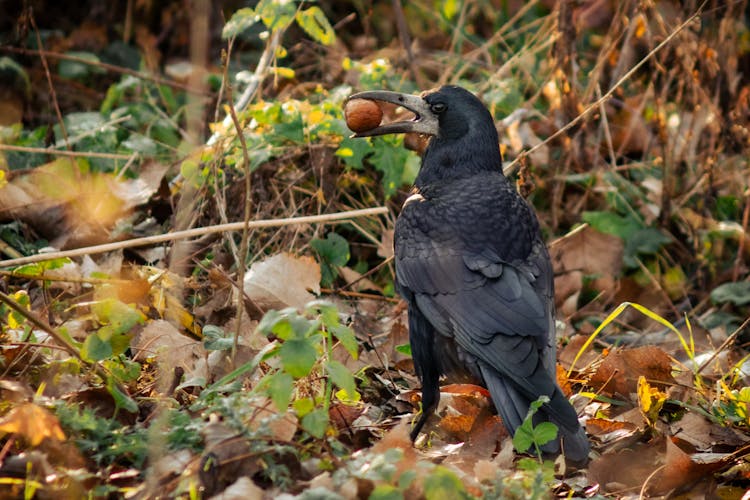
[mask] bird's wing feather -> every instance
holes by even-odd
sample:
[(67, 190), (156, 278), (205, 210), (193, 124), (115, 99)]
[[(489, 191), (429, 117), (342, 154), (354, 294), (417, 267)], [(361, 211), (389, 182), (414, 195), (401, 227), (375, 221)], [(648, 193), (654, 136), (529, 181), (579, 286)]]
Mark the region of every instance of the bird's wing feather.
[[(555, 385), (551, 376), (554, 365), (554, 347), (549, 338), (552, 324), (551, 269), (543, 242), (537, 237), (538, 229), (531, 210), (516, 194), (509, 191), (504, 179), (494, 185), (491, 178), (480, 180), (472, 189), (487, 191), (475, 197), (484, 201), (481, 205), (466, 197), (454, 197), (449, 204), (431, 203), (427, 196), (424, 202), (409, 204), (398, 219), (396, 230), (396, 269), (398, 286), (414, 297), (420, 310), (441, 334), (454, 338), (460, 347), (470, 355), (493, 367), (519, 384), (526, 395), (550, 394)], [(498, 210), (514, 214), (515, 220), (499, 217)], [(548, 376), (531, 377), (541, 368)], [(508, 227), (492, 227), (493, 223)]]

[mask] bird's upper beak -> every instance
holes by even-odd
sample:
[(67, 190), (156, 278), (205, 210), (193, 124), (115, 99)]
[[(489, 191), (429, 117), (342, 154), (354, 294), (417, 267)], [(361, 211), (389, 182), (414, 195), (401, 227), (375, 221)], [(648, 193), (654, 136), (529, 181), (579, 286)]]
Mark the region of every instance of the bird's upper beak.
[(366, 91), (348, 96), (347, 101), (353, 99), (365, 99), (375, 101), (380, 101), (394, 104), (414, 113), (414, 118), (409, 120), (393, 122), (366, 131), (354, 133), (352, 137), (365, 137), (398, 133), (415, 133), (433, 135), (438, 135), (439, 123), (437, 116), (430, 110), (430, 106), (422, 97), (415, 95), (382, 90), (380, 91)]

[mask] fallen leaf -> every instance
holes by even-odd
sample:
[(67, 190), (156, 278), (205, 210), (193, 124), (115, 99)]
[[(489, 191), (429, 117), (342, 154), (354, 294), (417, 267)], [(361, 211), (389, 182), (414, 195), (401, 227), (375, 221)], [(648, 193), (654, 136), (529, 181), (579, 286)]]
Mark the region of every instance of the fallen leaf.
[[(600, 232), (585, 224), (549, 244), (549, 250), (555, 273), (555, 302), (562, 313), (568, 315), (577, 311), (577, 297), (583, 288), (584, 276), (594, 276), (593, 280), (587, 283), (587, 286), (602, 293), (611, 294), (616, 290), (616, 282), (622, 268), (623, 254), (623, 243), (620, 238)], [(572, 296), (576, 300), (569, 300)]]
[(675, 382), (672, 376), (671, 359), (662, 349), (652, 346), (644, 346), (631, 349), (622, 349), (613, 351), (606, 357), (588, 383), (598, 392), (611, 396), (617, 395), (626, 396), (637, 391), (637, 383), (640, 376), (644, 376), (650, 383), (662, 389)]
[(694, 460), (695, 455), (688, 454), (675, 444), (671, 439), (667, 439), (664, 463), (660, 473), (656, 477), (652, 487), (647, 488), (648, 492), (655, 495), (666, 494), (673, 491), (684, 491), (707, 475), (721, 468), (725, 465), (724, 459), (729, 455), (718, 456), (712, 454), (713, 461), (701, 462)]
[[(585, 335), (574, 335), (561, 350), (558, 355), (558, 361), (566, 373), (570, 368), (584, 344), (587, 342), (589, 337)], [(584, 351), (576, 361), (576, 369), (579, 370), (589, 366), (600, 358), (600, 354), (589, 347), (586, 351)], [(559, 368), (558, 370), (558, 381), (560, 381)]]
[(0, 432), (16, 434), (22, 437), (26, 440), (33, 446), (38, 446), (46, 438), (61, 442), (67, 439), (56, 416), (44, 408), (33, 403), (22, 403), (11, 410), (5, 417), (0, 420)]
[(264, 260), (253, 263), (244, 279), (244, 291), (261, 309), (281, 309), (287, 307), (294, 307), (301, 310), (309, 302), (315, 299), (315, 295), (320, 294), (320, 285), (321, 273), (319, 264), (311, 257), (305, 256), (298, 257), (287, 253), (280, 253)]

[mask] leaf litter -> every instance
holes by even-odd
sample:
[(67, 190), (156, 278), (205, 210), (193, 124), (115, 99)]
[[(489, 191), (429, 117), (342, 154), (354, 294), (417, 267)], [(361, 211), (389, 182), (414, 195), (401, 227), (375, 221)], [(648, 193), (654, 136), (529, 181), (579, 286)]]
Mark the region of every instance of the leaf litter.
[[(408, 72), (398, 64), (400, 48), (376, 49), (377, 40), (356, 34), (331, 42), (321, 9), (298, 14), (302, 29), (318, 43), (288, 46), (293, 68), (281, 68), (260, 86), (266, 100), (253, 103), (245, 116), (251, 163), (253, 218), (281, 218), (389, 203), (389, 216), (318, 226), (252, 229), (246, 281), (237, 287), (233, 235), (206, 238), (190, 246), (190, 274), (169, 271), (170, 248), (155, 247), (3, 271), (0, 289), (29, 316), (3, 302), (1, 313), (0, 475), (8, 481), (2, 494), (154, 497), (277, 498), (492, 498), (710, 496), (741, 498), (750, 483), (747, 456), (750, 422), (747, 358), (747, 173), (748, 85), (739, 68), (739, 41), (746, 30), (736, 5), (704, 13), (714, 37), (696, 27), (675, 34), (679, 43), (667, 47), (566, 138), (543, 143), (606, 88), (692, 12), (664, 1), (629, 12), (607, 1), (549, 12), (535, 31), (568, 41), (552, 52), (537, 38), (528, 38), (499, 64), (491, 47), (468, 44), (438, 60), (421, 44)], [(407, 75), (455, 75), (488, 100), (501, 126), (501, 148), (512, 162), (534, 147), (519, 175), (547, 233), (561, 237), (551, 244), (560, 327), (558, 379), (579, 412), (595, 450), (589, 465), (577, 471), (563, 462), (518, 455), (483, 389), (460, 383), (441, 387), (441, 405), (415, 448), (408, 438), (409, 425), (420, 410), (419, 385), (409, 358), (406, 312), (392, 292), (392, 224), (419, 158), (400, 143), (347, 143), (339, 103), (353, 89), (397, 85)], [(150, 160), (115, 174), (107, 163), (46, 159), (19, 173), (7, 155), (2, 166), (0, 206), (3, 239), (30, 253), (47, 243), (60, 249), (168, 231), (178, 199), (196, 188), (194, 223), (206, 226), (243, 218), (241, 151), (230, 127), (223, 127), (224, 149), (193, 151), (176, 178), (165, 163)], [(233, 26), (297, 18), (290, 6), (260, 2), (270, 10), (237, 12)], [(484, 14), (468, 3), (459, 18), (446, 2), (440, 15), (471, 26), (472, 35), (492, 34)], [(125, 79), (110, 88), (107, 106), (124, 105), (138, 90)], [(56, 346), (40, 317), (84, 356), (78, 360)], [(431, 43), (457, 49), (454, 31), (433, 28)], [(137, 41), (150, 61), (162, 57), (143, 28)], [(153, 145), (140, 131), (121, 144), (147, 153)], [(586, 83), (565, 69), (571, 59), (594, 75)], [(66, 110), (77, 134), (92, 119)], [(147, 128), (160, 130), (159, 144), (177, 148), (161, 122)], [(383, 4), (372, 7), (386, 19), (400, 15)], [(101, 141), (115, 139), (113, 125), (100, 126)], [(565, 37), (588, 32), (585, 48)], [(64, 81), (82, 77), (63, 67)], [(86, 36), (63, 40), (66, 49)], [(166, 86), (157, 93), (169, 104)], [(405, 7), (417, 19), (418, 5)]]

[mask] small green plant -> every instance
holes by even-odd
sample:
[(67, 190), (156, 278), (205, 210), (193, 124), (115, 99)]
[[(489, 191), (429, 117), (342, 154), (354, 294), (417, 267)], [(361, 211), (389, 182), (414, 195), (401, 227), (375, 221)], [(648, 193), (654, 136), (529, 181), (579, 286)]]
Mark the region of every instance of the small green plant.
[(531, 403), (528, 413), (521, 426), (518, 427), (513, 437), (513, 444), (516, 450), (520, 453), (526, 453), (533, 445), (534, 451), (540, 462), (542, 461), (542, 456), (541, 447), (556, 438), (558, 433), (558, 429), (556, 425), (551, 422), (542, 422), (536, 425), (533, 424), (533, 418), (543, 404), (549, 403), (549, 397), (545, 396), (540, 396), (537, 400)]
[(360, 397), (353, 374), (340, 362), (332, 357), (333, 347), (338, 341), (350, 355), (356, 358), (358, 353), (357, 341), (352, 330), (340, 322), (337, 310), (331, 303), (316, 301), (309, 304), (302, 315), (292, 308), (279, 311), (269, 311), (262, 320), (258, 328), (262, 332), (280, 341), (265, 357), (266, 362), (278, 365), (265, 375), (259, 385), (265, 391), (280, 412), (286, 411), (290, 404), (301, 420), (302, 428), (317, 439), (324, 436), (329, 424), (328, 408), (336, 386), (335, 397), (346, 402), (358, 401)]

